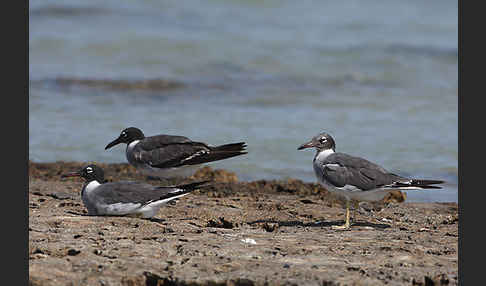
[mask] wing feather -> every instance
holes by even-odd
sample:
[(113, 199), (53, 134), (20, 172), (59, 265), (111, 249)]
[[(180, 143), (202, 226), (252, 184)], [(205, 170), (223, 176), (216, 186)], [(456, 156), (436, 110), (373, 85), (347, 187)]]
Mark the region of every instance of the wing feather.
[(134, 149), (134, 159), (142, 163), (147, 163), (153, 167), (162, 168), (168, 168), (180, 166), (185, 161), (208, 152), (210, 149), (206, 144), (199, 142), (193, 142), (188, 138), (183, 136), (161, 135), (144, 138), (140, 143), (136, 145), (136, 149)]
[(365, 159), (348, 155), (343, 153), (335, 153), (328, 156), (322, 163), (323, 177), (337, 187), (343, 187), (346, 185), (351, 185), (365, 191), (375, 189), (381, 186), (388, 185), (401, 180), (405, 180), (407, 179), (390, 173), (383, 168)]
[(96, 196), (98, 200), (105, 204), (128, 203), (139, 203), (143, 205), (156, 200), (163, 199), (171, 195), (174, 189), (160, 189), (155, 186), (149, 184), (138, 182), (129, 182), (125, 181), (121, 182), (106, 183), (98, 187), (94, 195)]

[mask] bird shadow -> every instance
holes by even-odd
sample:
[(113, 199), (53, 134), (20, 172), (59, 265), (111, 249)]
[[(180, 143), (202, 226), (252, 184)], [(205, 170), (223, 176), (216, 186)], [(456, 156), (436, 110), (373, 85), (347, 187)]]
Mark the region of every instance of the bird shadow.
[(79, 216), (92, 216), (85, 213), (81, 213), (72, 211), (66, 211), (66, 213), (67, 213)]
[[(105, 217), (125, 217), (138, 219), (147, 220), (152, 222), (161, 223), (166, 222), (166, 220), (165, 219), (155, 218), (154, 217), (150, 218), (143, 218), (134, 216), (126, 215), (111, 215), (109, 216), (102, 216)], [(87, 213), (82, 213), (71, 211), (66, 211), (66, 213), (72, 214), (78, 216), (93, 217), (93, 215), (85, 214)]]
[(145, 219), (151, 222), (162, 223), (166, 222), (166, 220), (164, 219), (156, 218), (152, 217), (152, 218)]
[[(290, 227), (294, 226), (311, 227), (326, 227), (339, 226), (344, 224), (344, 220), (330, 221), (326, 221), (310, 222), (306, 223), (299, 221), (289, 221), (267, 220), (257, 220), (246, 223), (250, 225), (258, 223), (275, 223), (279, 226), (286, 226)], [(362, 227), (370, 227), (378, 229), (384, 229), (392, 227), (386, 224), (380, 224), (362, 221), (356, 221), (351, 223), (351, 227), (355, 226)]]

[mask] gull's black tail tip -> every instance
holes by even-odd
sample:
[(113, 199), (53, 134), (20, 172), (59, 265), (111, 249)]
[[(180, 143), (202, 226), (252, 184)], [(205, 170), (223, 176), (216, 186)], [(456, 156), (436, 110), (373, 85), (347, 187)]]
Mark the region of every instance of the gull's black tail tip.
[(439, 180), (434, 180), (414, 179), (411, 179), (407, 180), (402, 180), (395, 182), (389, 186), (394, 187), (401, 188), (426, 189), (442, 189), (442, 187), (436, 185), (445, 183), (445, 181)]
[(176, 194), (189, 193), (197, 189), (211, 186), (210, 181), (208, 180), (203, 180), (205, 181), (201, 181), (184, 184), (167, 186), (159, 186), (156, 188), (161, 189), (166, 189), (170, 192), (168, 193)]
[(193, 157), (193, 158), (184, 161), (184, 165), (196, 165), (225, 159), (246, 154), (248, 153), (245, 148), (247, 147), (246, 142), (241, 142), (237, 143), (234, 143), (222, 145), (214, 147), (210, 147), (210, 151), (202, 155)]
[(419, 187), (425, 189), (441, 189), (442, 187), (436, 185), (445, 183), (445, 181), (439, 180), (430, 180), (418, 179), (414, 179), (410, 182), (410, 186)]
[(185, 184), (179, 185), (176, 187), (184, 190), (191, 191), (200, 188), (211, 186), (210, 182), (209, 180), (203, 180), (205, 181), (201, 181)]
[(245, 142), (239, 142), (237, 143), (233, 143), (217, 146), (212, 148), (212, 151), (215, 152), (245, 152), (247, 146)]

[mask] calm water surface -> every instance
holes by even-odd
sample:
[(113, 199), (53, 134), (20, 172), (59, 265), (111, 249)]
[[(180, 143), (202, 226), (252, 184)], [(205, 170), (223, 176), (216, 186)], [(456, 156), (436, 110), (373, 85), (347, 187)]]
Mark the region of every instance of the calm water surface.
[[(225, 168), (236, 172), (241, 180), (269, 179), (291, 177), (311, 182), (315, 181), (311, 163), (314, 151), (296, 151), (298, 146), (322, 130), (332, 134), (337, 142), (337, 150), (370, 159), (399, 174), (447, 181), (442, 191), (408, 192), (409, 201), (457, 201), (458, 161), (458, 56), (457, 1), (124, 1), (29, 1), (29, 159), (38, 162), (73, 161), (125, 162), (124, 145), (105, 151), (104, 147), (125, 127), (137, 126), (150, 136), (161, 133), (183, 135), (213, 144), (247, 141), (249, 154), (212, 164), (212, 168)], [(58, 78), (128, 81), (162, 79), (183, 83), (184, 87), (171, 90), (120, 90), (113, 88), (95, 88), (81, 84), (61, 85)]]

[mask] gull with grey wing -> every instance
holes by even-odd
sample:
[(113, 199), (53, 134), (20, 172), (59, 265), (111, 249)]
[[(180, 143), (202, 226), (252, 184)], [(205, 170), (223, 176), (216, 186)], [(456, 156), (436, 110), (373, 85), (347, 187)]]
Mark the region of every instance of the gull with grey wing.
[(345, 198), (346, 202), (346, 217), (344, 225), (335, 228), (346, 229), (350, 227), (349, 210), (349, 204), (351, 199), (359, 201), (377, 201), (383, 199), (391, 190), (409, 190), (440, 189), (441, 187), (434, 185), (444, 183), (442, 180), (429, 180), (408, 178), (394, 174), (380, 166), (363, 158), (353, 156), (343, 153), (335, 152), (336, 145), (332, 136), (323, 132), (314, 137), (308, 142), (298, 147), (298, 150), (309, 148), (316, 148), (316, 153), (313, 159), (313, 166), (314, 172), (319, 183), (329, 191), (337, 194)]
[(169, 178), (177, 176), (191, 176), (202, 164), (246, 154), (246, 142), (233, 143), (216, 146), (212, 146), (202, 142), (193, 141), (186, 137), (182, 136), (164, 134), (146, 137), (140, 129), (134, 127), (130, 127), (123, 130), (118, 137), (106, 146), (105, 150), (121, 143), (127, 144), (126, 151), (126, 157), (129, 163), (141, 172), (149, 176), (165, 178)]
[(132, 216), (144, 218), (150, 218), (157, 214), (160, 208), (169, 201), (182, 197), (199, 188), (206, 187), (208, 181), (204, 181), (180, 185), (170, 186), (155, 186), (137, 181), (104, 182), (104, 171), (99, 167), (93, 164), (91, 164), (78, 171), (64, 174), (60, 177), (80, 177), (84, 178), (86, 182), (82, 189), (81, 194), (82, 201), (88, 211), (88, 215), (103, 216), (103, 215), (120, 216)]

